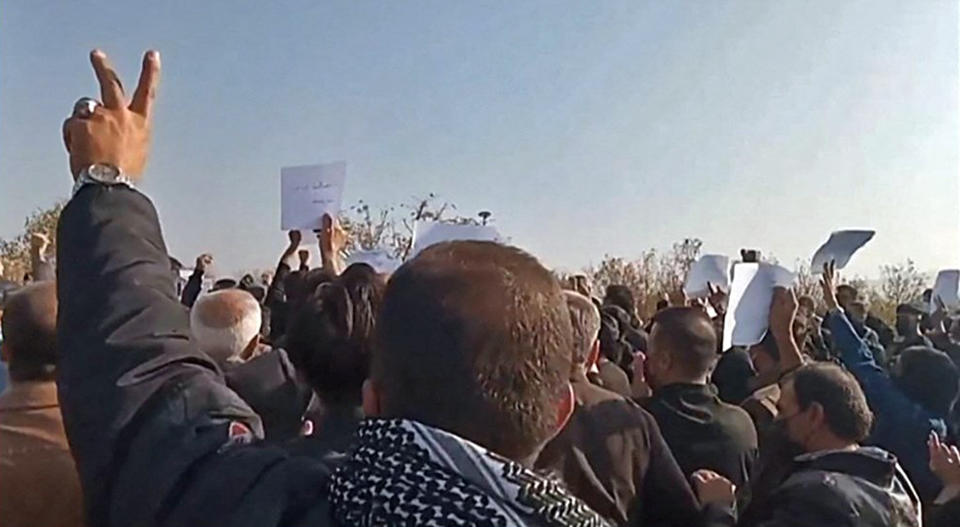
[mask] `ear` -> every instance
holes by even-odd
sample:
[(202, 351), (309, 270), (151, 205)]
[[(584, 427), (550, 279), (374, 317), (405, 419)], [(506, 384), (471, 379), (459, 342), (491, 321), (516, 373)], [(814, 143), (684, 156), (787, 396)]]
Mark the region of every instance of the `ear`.
[(573, 412), (576, 400), (572, 385), (568, 382), (566, 385), (566, 389), (559, 403), (557, 411), (557, 424), (556, 431), (557, 433), (565, 427)]
[(827, 426), (825, 419), (825, 413), (821, 404), (813, 401), (808, 409), (810, 421), (814, 429), (819, 429), (822, 427)]
[(593, 344), (587, 358), (586, 368), (588, 370), (598, 362), (600, 351), (600, 343), (599, 339), (596, 339)]
[(368, 378), (364, 382), (362, 388), (362, 407), (365, 417), (376, 417), (382, 415), (380, 399), (380, 395), (373, 380)]
[(258, 334), (252, 338), (250, 342), (245, 349), (241, 352), (240, 357), (245, 361), (253, 355), (260, 343), (260, 335)]

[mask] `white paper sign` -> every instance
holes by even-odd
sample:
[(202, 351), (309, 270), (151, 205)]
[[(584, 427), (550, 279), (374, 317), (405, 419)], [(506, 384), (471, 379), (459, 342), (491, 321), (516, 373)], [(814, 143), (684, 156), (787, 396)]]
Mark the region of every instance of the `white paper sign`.
[(357, 263), (365, 263), (371, 266), (377, 273), (386, 274), (391, 274), (400, 266), (401, 262), (399, 258), (395, 258), (388, 251), (380, 249), (360, 251), (355, 251), (350, 254), (346, 260), (347, 266)]
[(342, 195), (345, 182), (346, 162), (336, 162), (328, 164), (287, 167), (281, 168), (281, 229), (286, 230), (313, 230), (322, 228), (322, 216), (327, 213), (334, 217), (340, 212)]
[(776, 265), (763, 263), (738, 263), (734, 265), (728, 305), (724, 320), (724, 327), (722, 347), (726, 350), (733, 346), (749, 346), (759, 343), (763, 338), (769, 327), (769, 314), (775, 287), (791, 287), (795, 280), (795, 273)]
[(936, 300), (939, 298), (947, 308), (952, 310), (960, 307), (960, 270), (941, 270), (937, 275), (931, 297), (930, 312), (932, 313), (936, 311), (938, 307)]
[(421, 221), (416, 224), (413, 241), (413, 246), (408, 258), (413, 258), (420, 252), (430, 246), (439, 243), (449, 241), (486, 241), (503, 242), (500, 234), (494, 227), (470, 224), (458, 224), (429, 221)]
[(815, 274), (821, 274), (824, 264), (834, 261), (837, 270), (845, 267), (854, 253), (873, 238), (875, 231), (869, 230), (843, 230), (833, 232), (825, 243), (815, 253), (811, 262), (811, 272)]
[(687, 275), (683, 288), (686, 297), (690, 299), (709, 297), (709, 284), (728, 292), (730, 287), (730, 262), (728, 257), (723, 255), (706, 254), (701, 256), (691, 267)]

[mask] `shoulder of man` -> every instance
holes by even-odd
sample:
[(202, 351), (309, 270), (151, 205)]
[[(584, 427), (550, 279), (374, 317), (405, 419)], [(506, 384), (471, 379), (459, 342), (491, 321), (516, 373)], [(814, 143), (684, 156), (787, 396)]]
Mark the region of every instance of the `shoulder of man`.
[(858, 496), (862, 492), (855, 477), (838, 472), (809, 469), (801, 469), (787, 477), (784, 481), (773, 493), (771, 503), (775, 514), (788, 514), (799, 520), (801, 517), (811, 525), (859, 525)]

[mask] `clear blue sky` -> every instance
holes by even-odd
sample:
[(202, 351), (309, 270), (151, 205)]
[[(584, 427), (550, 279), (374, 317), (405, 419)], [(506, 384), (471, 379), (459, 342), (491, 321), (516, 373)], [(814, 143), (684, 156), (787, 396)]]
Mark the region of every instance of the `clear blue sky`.
[(960, 199), (958, 185), (958, 16), (956, 2), (927, 0), (791, 1), (414, 2), (62, 1), (6, 0), (0, 15), (0, 236), (16, 235), (27, 212), (67, 196), (69, 185), (60, 124), (77, 96), (97, 94), (86, 52), (96, 46), (108, 51), (128, 87), (134, 84), (143, 50), (160, 49), (164, 68), (157, 110), (154, 147), (144, 188), (158, 205), (171, 252), (188, 263), (201, 251), (213, 250), (225, 270), (272, 266), (285, 238), (279, 230), (279, 166), (345, 159), (348, 163), (347, 201), (391, 204), (433, 191), (456, 203), (465, 214), (491, 208), (501, 231), (551, 265), (574, 269), (610, 253), (631, 257), (690, 235), (702, 238), (708, 251), (734, 253), (741, 246), (760, 247), (787, 262), (808, 257), (836, 227), (877, 228), (877, 238), (856, 257), (850, 271), (873, 275), (879, 263), (913, 257), (924, 270), (960, 266)]

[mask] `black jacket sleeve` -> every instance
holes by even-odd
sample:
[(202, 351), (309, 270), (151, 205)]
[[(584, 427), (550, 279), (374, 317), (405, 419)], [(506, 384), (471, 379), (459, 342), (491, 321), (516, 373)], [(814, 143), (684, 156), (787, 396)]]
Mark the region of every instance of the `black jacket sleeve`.
[(183, 289), (181, 297), (181, 303), (188, 307), (192, 307), (199, 295), (202, 287), (202, 281), (204, 272), (196, 268), (189, 278)]
[(225, 383), (212, 361), (199, 352), (188, 337), (188, 315), (176, 298), (158, 218), (151, 202), (139, 192), (123, 187), (88, 186), (80, 190), (65, 208), (58, 229), (59, 360), (58, 387), (64, 422), (84, 490), (89, 525), (261, 525), (294, 524), (327, 518), (324, 496), (326, 466), (319, 460), (292, 458), (279, 448), (241, 444), (262, 432), (259, 418)]

